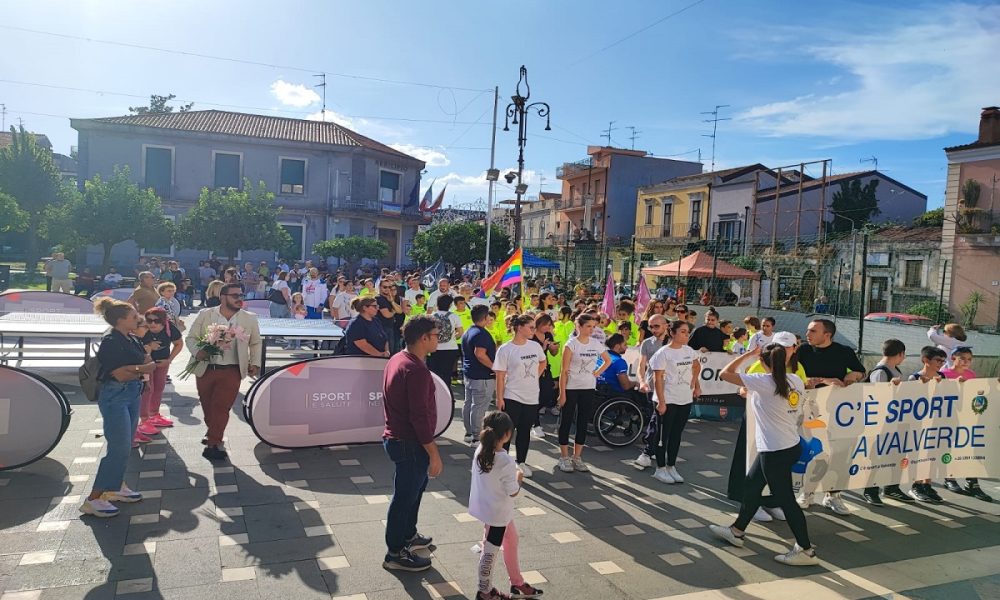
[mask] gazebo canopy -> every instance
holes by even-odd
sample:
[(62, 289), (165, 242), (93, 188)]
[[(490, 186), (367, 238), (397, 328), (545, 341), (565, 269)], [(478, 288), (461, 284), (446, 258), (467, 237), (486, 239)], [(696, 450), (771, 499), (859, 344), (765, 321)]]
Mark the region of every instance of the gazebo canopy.
[(642, 269), (643, 275), (654, 276), (662, 276), (708, 278), (713, 277), (713, 263), (714, 265), (714, 278), (719, 279), (759, 279), (759, 273), (738, 267), (701, 251), (696, 252), (677, 261), (664, 265)]

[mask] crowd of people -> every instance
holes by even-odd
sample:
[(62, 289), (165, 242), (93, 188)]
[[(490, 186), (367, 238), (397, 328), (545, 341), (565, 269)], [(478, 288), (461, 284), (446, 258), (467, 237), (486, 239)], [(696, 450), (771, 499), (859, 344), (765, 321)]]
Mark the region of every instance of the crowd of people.
[[(524, 479), (534, 476), (528, 463), (532, 441), (547, 436), (542, 417), (554, 416), (561, 474), (590, 471), (583, 454), (598, 392), (634, 394), (649, 407), (650, 418), (634, 468), (653, 468), (653, 480), (670, 486), (686, 482), (677, 465), (686, 424), (700, 392), (700, 353), (721, 351), (732, 356), (719, 379), (738, 386), (755, 421), (756, 459), (746, 468), (746, 421), (741, 422), (726, 494), (742, 506), (731, 526), (712, 526), (711, 531), (727, 543), (742, 547), (751, 521), (787, 520), (796, 544), (775, 559), (789, 565), (817, 564), (803, 511), (814, 499), (800, 477), (813, 449), (798, 433), (803, 417), (799, 398), (807, 389), (870, 382), (973, 378), (973, 353), (959, 324), (930, 328), (929, 345), (920, 351), (922, 368), (911, 375), (898, 370), (907, 352), (901, 340), (886, 340), (882, 360), (868, 372), (852, 349), (835, 341), (836, 324), (823, 318), (811, 321), (803, 337), (778, 329), (774, 318), (749, 315), (739, 323), (723, 320), (713, 306), (692, 308), (671, 298), (653, 298), (645, 307), (626, 297), (616, 299), (612, 315), (602, 309), (602, 298), (580, 287), (567, 295), (545, 280), (525, 283), (522, 295), (503, 287), (495, 296), (482, 294), (475, 277), (441, 278), (428, 290), (419, 274), (384, 270), (372, 279), (331, 272), (325, 278), (310, 264), (302, 277), (281, 265), (222, 269), (221, 278), (209, 264), (201, 310), (185, 338), (197, 366), (194, 372), (206, 422), (205, 458), (224, 461), (223, 432), (242, 379), (259, 373), (261, 341), (254, 316), (241, 309), (245, 299), (262, 296), (270, 301), (272, 316), (338, 320), (346, 329), (339, 353), (388, 358), (384, 379), (386, 426), (383, 446), (396, 471), (387, 523), (385, 568), (417, 571), (429, 568), (432, 560), (415, 552), (433, 541), (416, 530), (420, 500), (426, 484), (443, 469), (433, 436), (437, 417), (432, 372), (448, 384), (463, 384), (463, 440), (475, 447), (469, 512), (484, 523), (478, 598), (533, 598), (542, 594), (520, 576), (512, 503)], [(102, 517), (118, 514), (114, 502), (138, 501), (142, 495), (123, 486), (124, 466), (130, 445), (142, 443), (172, 424), (158, 413), (168, 368), (185, 343), (176, 283), (148, 270), (139, 272), (137, 288), (126, 303), (102, 297), (94, 306), (113, 328), (101, 344), (101, 408), (108, 445), (93, 491), (80, 510)], [(944, 502), (929, 481), (919, 481), (906, 493), (897, 486), (863, 489), (862, 497), (873, 506), (883, 506), (882, 496), (903, 502)], [(208, 355), (199, 341), (215, 325), (240, 329), (248, 334), (224, 353)], [(492, 586), (491, 573), (498, 551), (503, 553), (511, 584), (509, 596)], [(945, 480), (945, 489), (991, 502), (976, 480)], [(851, 514), (839, 491), (829, 491), (819, 504), (840, 515)], [(637, 381), (632, 380), (624, 355), (630, 347), (638, 347)]]

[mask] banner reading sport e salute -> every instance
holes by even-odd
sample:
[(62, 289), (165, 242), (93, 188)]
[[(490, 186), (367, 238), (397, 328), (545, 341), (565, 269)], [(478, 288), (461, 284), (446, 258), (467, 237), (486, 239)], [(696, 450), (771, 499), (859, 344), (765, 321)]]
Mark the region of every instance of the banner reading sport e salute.
[[(793, 467), (793, 482), (807, 491), (848, 490), (928, 479), (939, 481), (946, 477), (985, 477), (996, 474), (1000, 460), (1000, 392), (998, 379), (975, 379), (961, 382), (956, 381), (856, 384), (843, 388), (830, 387), (808, 391), (803, 399), (803, 415), (800, 429), (802, 454), (799, 463)], [(756, 455), (753, 417), (748, 415), (748, 465)]]

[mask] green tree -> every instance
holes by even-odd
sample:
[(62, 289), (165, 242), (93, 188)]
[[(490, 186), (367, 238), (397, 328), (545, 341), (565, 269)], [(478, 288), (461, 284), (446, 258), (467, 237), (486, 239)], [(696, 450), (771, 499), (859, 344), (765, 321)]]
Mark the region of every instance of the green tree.
[[(436, 224), (416, 235), (410, 253), (419, 263), (429, 264), (441, 259), (446, 263), (456, 268), (485, 257), (486, 243), (486, 230), (484, 224), (467, 222)], [(493, 261), (503, 261), (511, 251), (511, 242), (509, 236), (495, 224), (492, 228), (490, 255)]]
[(860, 230), (872, 217), (880, 213), (877, 204), (876, 190), (879, 184), (879, 179), (873, 179), (863, 186), (859, 178), (848, 182), (841, 182), (839, 190), (833, 194), (831, 205), (831, 211), (833, 218), (828, 225), (828, 232), (849, 232), (853, 228)]
[(160, 200), (151, 188), (143, 189), (131, 181), (129, 167), (115, 168), (113, 175), (106, 181), (96, 174), (84, 183), (84, 193), (76, 195), (66, 204), (53, 212), (48, 224), (48, 238), (61, 240), (64, 246), (77, 249), (92, 245), (102, 246), (102, 270), (109, 268), (112, 248), (119, 243), (133, 239), (139, 246), (169, 246), (172, 238), (172, 224), (166, 220)]
[(183, 247), (203, 249), (221, 249), (230, 263), (240, 250), (264, 249), (276, 251), (287, 247), (292, 239), (277, 220), (282, 209), (274, 204), (274, 193), (269, 192), (262, 181), (254, 188), (247, 179), (242, 188), (202, 189), (197, 203), (175, 226), (175, 241)]
[(913, 225), (920, 227), (941, 227), (944, 222), (944, 207), (930, 210), (913, 219)]
[(39, 257), (40, 229), (47, 210), (63, 205), (71, 193), (63, 184), (53, 161), (51, 152), (37, 144), (33, 135), (25, 131), (23, 127), (18, 130), (11, 126), (12, 141), (10, 146), (0, 149), (0, 190), (14, 199), (20, 210), (28, 214), (26, 270), (30, 277), (36, 270)]
[[(169, 113), (175, 111), (174, 107), (166, 104), (177, 97), (173, 93), (166, 96), (152, 94), (150, 98), (149, 106), (129, 107), (129, 112), (137, 115), (146, 114)], [(193, 103), (183, 104), (176, 108), (178, 112), (188, 112), (193, 108)]]
[(22, 232), (28, 227), (29, 215), (25, 211), (21, 210), (14, 198), (4, 193), (0, 192), (0, 233), (15, 232)]
[(359, 236), (347, 237), (321, 241), (314, 244), (312, 248), (313, 253), (322, 257), (325, 263), (327, 258), (338, 258), (346, 262), (348, 267), (352, 267), (364, 258), (378, 260), (384, 258), (388, 253), (389, 249), (388, 244), (381, 240)]

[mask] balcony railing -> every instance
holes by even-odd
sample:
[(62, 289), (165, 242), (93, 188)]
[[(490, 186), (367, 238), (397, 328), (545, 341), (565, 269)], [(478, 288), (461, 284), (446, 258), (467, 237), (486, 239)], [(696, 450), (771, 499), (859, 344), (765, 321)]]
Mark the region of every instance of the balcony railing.
[(681, 224), (675, 223), (665, 225), (642, 225), (636, 228), (636, 235), (637, 239), (653, 241), (661, 241), (666, 243), (675, 242), (686, 242), (692, 239), (698, 239), (702, 238), (700, 229), (696, 226), (692, 229), (691, 224), (685, 223)]
[[(560, 210), (578, 210), (585, 207), (585, 194), (578, 193), (563, 200)], [(602, 193), (593, 194), (591, 207), (602, 206), (605, 202), (605, 195)]]

